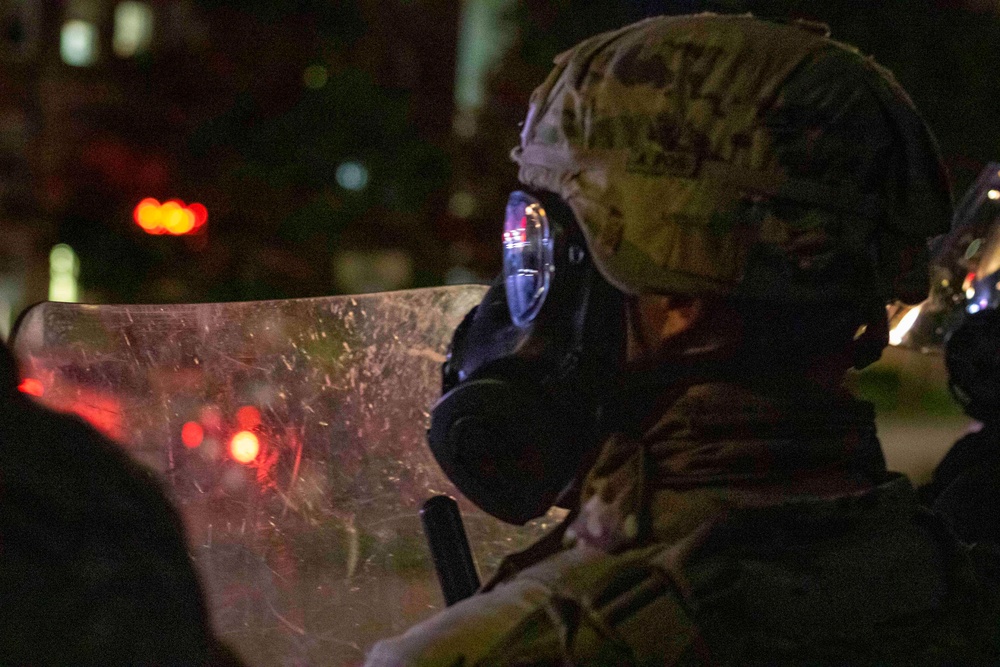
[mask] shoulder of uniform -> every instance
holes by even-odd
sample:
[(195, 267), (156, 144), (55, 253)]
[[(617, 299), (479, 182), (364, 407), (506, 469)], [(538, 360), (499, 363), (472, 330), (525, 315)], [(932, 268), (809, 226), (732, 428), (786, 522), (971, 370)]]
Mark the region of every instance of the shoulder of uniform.
[(369, 656), (367, 667), (442, 665), (489, 667), (514, 664), (523, 665), (557, 664), (672, 665), (700, 652), (699, 634), (680, 594), (666, 570), (651, 558), (659, 549), (641, 549), (613, 555), (575, 548), (563, 551), (497, 585), (491, 592), (478, 594), (443, 611), (399, 637), (378, 643)]
[(547, 595), (510, 630), (476, 665), (486, 667), (514, 664), (541, 664), (558, 659), (571, 664), (607, 664), (624, 665), (652, 664), (673, 665), (686, 656), (703, 652), (700, 634), (670, 573), (658, 557), (665, 548), (661, 545), (613, 554), (607, 554), (584, 548), (574, 548), (521, 573), (518, 577), (539, 582), (548, 590)]

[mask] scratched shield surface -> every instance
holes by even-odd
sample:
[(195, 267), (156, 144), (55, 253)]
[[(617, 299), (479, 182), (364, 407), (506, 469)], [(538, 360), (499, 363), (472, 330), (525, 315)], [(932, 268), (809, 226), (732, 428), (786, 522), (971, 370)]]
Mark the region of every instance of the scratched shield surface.
[(437, 466), (424, 442), (430, 407), (440, 390), (440, 365), (452, 331), (486, 291), (480, 286), (455, 286), (370, 295), (240, 303), (155, 306), (141, 305), (106, 306), (46, 303), (34, 307), (22, 317), (13, 345), (26, 380), (22, 386), (51, 408), (79, 414), (158, 474), (184, 517), (192, 556), (205, 582), (216, 631), (253, 665), (340, 665), (360, 663), (376, 639), (398, 633), (444, 606), (419, 519), (418, 508), (431, 494), (446, 493), (458, 498), (481, 573), (488, 576), (504, 554), (527, 545), (556, 520), (555, 513), (524, 528), (506, 526), (477, 510), (461, 497)]

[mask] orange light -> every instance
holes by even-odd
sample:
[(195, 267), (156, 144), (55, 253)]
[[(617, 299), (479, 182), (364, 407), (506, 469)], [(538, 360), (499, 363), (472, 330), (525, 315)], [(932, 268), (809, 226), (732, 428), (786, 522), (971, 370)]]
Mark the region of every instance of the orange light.
[(171, 234), (178, 235), (184, 234), (193, 229), (193, 215), (186, 211), (177, 200), (171, 200), (163, 204), (160, 209), (163, 227)]
[(166, 201), (162, 204), (154, 198), (145, 198), (138, 203), (133, 212), (133, 219), (147, 233), (156, 234), (185, 235), (198, 230), (207, 222), (208, 214), (207, 210), (202, 204), (196, 203), (186, 206), (183, 201), (175, 199)]
[(38, 397), (44, 396), (44, 387), (39, 380), (32, 378), (25, 378), (17, 388), (23, 393)]
[(133, 217), (138, 225), (148, 232), (151, 232), (155, 229), (161, 226), (160, 219), (160, 204), (156, 199), (150, 198), (146, 198), (139, 202), (134, 211)]
[(259, 442), (257, 436), (250, 431), (244, 430), (235, 434), (230, 443), (230, 453), (235, 460), (241, 463), (248, 464), (255, 460), (259, 452)]
[(181, 430), (181, 439), (184, 445), (189, 449), (198, 447), (202, 443), (204, 435), (204, 431), (201, 425), (197, 422), (189, 421), (184, 424)]
[(253, 406), (241, 406), (236, 413), (236, 420), (238, 425), (241, 429), (250, 430), (259, 426), (261, 422), (261, 418), (259, 410)]

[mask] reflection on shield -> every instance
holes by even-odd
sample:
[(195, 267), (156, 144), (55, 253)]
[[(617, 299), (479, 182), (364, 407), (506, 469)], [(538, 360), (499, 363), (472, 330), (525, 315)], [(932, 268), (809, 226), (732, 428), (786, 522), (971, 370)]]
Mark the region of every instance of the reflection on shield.
[(458, 286), (381, 294), (265, 302), (158, 306), (95, 306), (44, 302), (23, 315), (13, 346), (35, 395), (48, 407), (79, 414), (160, 475), (185, 520), (191, 552), (205, 582), (217, 632), (253, 665), (358, 663), (375, 639), (398, 633), (443, 606), (418, 514), (421, 503), (435, 493), (458, 497), (474, 554), (487, 575), (505, 554), (529, 543), (556, 520), (554, 514), (521, 529), (503, 525), (464, 501), (435, 464), (425, 442), (429, 407), (440, 393), (440, 366), (453, 329), (486, 291), (479, 286)]
[(896, 308), (891, 311), (890, 344), (924, 352), (941, 352), (947, 335), (957, 327), (965, 316), (1000, 305), (1000, 163), (989, 163), (956, 207), (952, 230), (932, 243), (931, 289), (929, 298), (917, 306)]

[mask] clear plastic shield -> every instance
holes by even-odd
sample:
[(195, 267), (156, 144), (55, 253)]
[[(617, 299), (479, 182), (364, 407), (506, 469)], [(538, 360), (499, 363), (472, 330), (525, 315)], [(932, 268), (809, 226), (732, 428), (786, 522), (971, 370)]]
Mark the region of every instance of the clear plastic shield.
[(941, 351), (947, 334), (956, 328), (965, 315), (1000, 305), (1000, 163), (989, 163), (958, 204), (951, 231), (937, 240), (932, 248), (931, 289), (929, 298), (918, 306), (900, 309), (893, 314), (890, 343), (926, 352)]
[(440, 365), (453, 328), (486, 291), (480, 286), (458, 286), (372, 295), (245, 303), (156, 306), (98, 306), (52, 303), (38, 304), (24, 315), (12, 345), (27, 379), (23, 386), (51, 408), (81, 415), (160, 475), (185, 521), (192, 555), (205, 583), (217, 633), (254, 665), (357, 665), (375, 639), (396, 634), (442, 607), (443, 602), (418, 517), (419, 506), (432, 494), (447, 493), (460, 500), (472, 549), (483, 574), (490, 574), (504, 554), (528, 544), (554, 522), (554, 515), (519, 529), (502, 524), (464, 501), (436, 465), (425, 443), (429, 407), (440, 392)]

